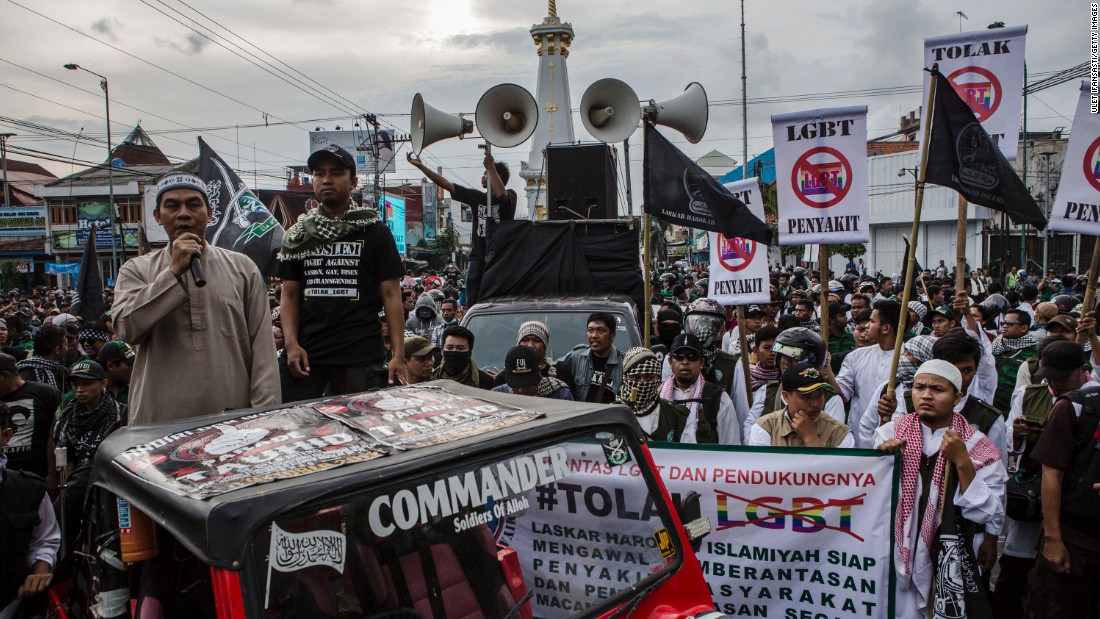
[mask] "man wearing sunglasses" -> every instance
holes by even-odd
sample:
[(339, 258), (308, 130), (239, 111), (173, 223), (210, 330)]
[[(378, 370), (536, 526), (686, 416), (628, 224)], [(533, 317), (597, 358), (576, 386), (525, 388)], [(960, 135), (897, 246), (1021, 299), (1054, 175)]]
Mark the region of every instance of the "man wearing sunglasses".
[(850, 428), (824, 411), (826, 399), (835, 391), (820, 371), (810, 364), (800, 363), (789, 366), (782, 376), (782, 396), (785, 406), (758, 419), (751, 427), (747, 444), (751, 446), (800, 447), (830, 447), (855, 448), (855, 440)]
[(719, 384), (706, 380), (703, 373), (705, 361), (703, 343), (695, 334), (683, 333), (674, 339), (668, 358), (673, 375), (661, 383), (659, 395), (660, 399), (686, 406), (690, 414), (680, 438), (682, 443), (716, 443), (730, 445), (741, 445), (741, 437), (737, 415), (730, 397)]
[(1029, 331), (1031, 323), (1030, 315), (1026, 311), (1013, 309), (1006, 312), (1001, 322), (1000, 333), (993, 342), (992, 349), (998, 380), (992, 404), (997, 410), (1005, 411), (1009, 409), (1012, 392), (1016, 385), (1017, 375), (1021, 365), (1029, 359), (1036, 356), (1038, 343)]

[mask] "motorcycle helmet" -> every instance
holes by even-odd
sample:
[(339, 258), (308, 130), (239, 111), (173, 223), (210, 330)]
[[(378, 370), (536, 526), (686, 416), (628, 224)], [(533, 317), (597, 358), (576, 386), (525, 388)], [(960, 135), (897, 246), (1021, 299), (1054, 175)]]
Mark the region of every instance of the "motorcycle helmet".
[(685, 317), (685, 332), (693, 334), (700, 340), (705, 348), (712, 349), (720, 343), (720, 338), (725, 326), (725, 312), (723, 306), (713, 299), (703, 298), (692, 303)]
[(1073, 296), (1069, 295), (1057, 295), (1050, 301), (1057, 306), (1060, 314), (1068, 314), (1078, 303), (1077, 299)]
[(818, 334), (807, 328), (801, 327), (794, 327), (782, 331), (776, 338), (772, 352), (786, 356), (800, 363), (808, 363), (820, 370), (824, 365), (826, 357), (826, 350), (823, 340)]

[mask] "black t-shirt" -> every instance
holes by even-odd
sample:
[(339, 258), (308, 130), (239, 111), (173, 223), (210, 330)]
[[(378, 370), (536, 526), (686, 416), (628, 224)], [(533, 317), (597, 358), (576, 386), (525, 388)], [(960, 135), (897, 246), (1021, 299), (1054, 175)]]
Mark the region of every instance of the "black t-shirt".
[(27, 381), (22, 387), (0, 398), (12, 413), (12, 417), (15, 427), (15, 433), (5, 450), (8, 460), (7, 469), (31, 472), (44, 477), (48, 474), (47, 444), (54, 417), (62, 398), (60, 391), (43, 383)]
[(614, 402), (614, 394), (611, 389), (611, 385), (612, 381), (610, 376), (605, 377), (607, 358), (601, 358), (592, 354), (592, 364), (593, 368), (586, 399), (586, 401), (591, 402), (611, 403)]
[(507, 199), (503, 200), (494, 196), (490, 211), (486, 207), (486, 192), (454, 184), (454, 189), (451, 193), (452, 197), (470, 207), (473, 215), (473, 226), (471, 258), (483, 258), (488, 243), (493, 236), (500, 221), (510, 221), (514, 219), (517, 202), (517, 193), (513, 190), (507, 190)]
[(379, 286), (382, 281), (402, 278), (404, 267), (391, 233), (384, 223), (379, 222), (316, 249), (303, 260), (281, 261), (275, 274), (282, 279), (302, 282), (302, 295), (298, 328), (300, 345), (306, 350), (311, 364), (360, 366), (383, 362), (384, 356), (378, 312), (383, 309)]

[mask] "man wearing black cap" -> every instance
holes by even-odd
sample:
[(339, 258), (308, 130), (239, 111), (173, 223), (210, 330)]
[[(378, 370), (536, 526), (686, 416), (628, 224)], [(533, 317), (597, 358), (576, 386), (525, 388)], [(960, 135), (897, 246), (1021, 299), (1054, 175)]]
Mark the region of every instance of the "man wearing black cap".
[(75, 397), (62, 409), (54, 435), (54, 447), (68, 449), (68, 466), (64, 473), (68, 479), (64, 497), (65, 516), (62, 525), (63, 538), (77, 540), (76, 534), (82, 519), (84, 498), (87, 491), (94, 455), (100, 443), (112, 432), (123, 425), (127, 417), (127, 406), (117, 402), (107, 390), (107, 381), (103, 367), (94, 361), (80, 361), (71, 367), (70, 379)]
[(131, 346), (120, 340), (115, 340), (106, 343), (102, 346), (96, 360), (104, 369), (108, 384), (108, 390), (117, 402), (124, 404), (128, 403), (129, 389), (136, 355)]
[(504, 373), (505, 384), (492, 388), (494, 392), (499, 392), (564, 400), (573, 400), (572, 393), (564, 382), (552, 377), (541, 375), (539, 365), (541, 360), (539, 355), (534, 349), (527, 346), (517, 345), (508, 351), (505, 361)]
[[(354, 158), (340, 146), (330, 145), (311, 154), (307, 162), (313, 176), (313, 190), (321, 205), (305, 214), (285, 233), (276, 274), (283, 279), (281, 319), (285, 338), (285, 353), (279, 359), (283, 401), (292, 401), (321, 397), (324, 393), (341, 394), (355, 393), (385, 386), (396, 378), (405, 381), (405, 355), (403, 338), (395, 336), (405, 330), (400, 282), (405, 270), (392, 235), (374, 209), (360, 207), (351, 201), (352, 190), (357, 186)], [(384, 309), (392, 344), (392, 354), (387, 371), (378, 313)]]
[(756, 420), (750, 431), (747, 444), (753, 446), (810, 447), (832, 447), (855, 448), (854, 436), (848, 427), (824, 412), (827, 394), (836, 393), (822, 373), (806, 362), (789, 366), (781, 378), (784, 408), (772, 412)]
[(482, 179), (482, 188), (491, 189), (492, 205), (487, 204), (488, 198), (487, 193), (453, 183), (424, 164), (419, 157), (410, 152), (407, 157), (408, 161), (438, 186), (447, 191), (453, 198), (469, 207), (473, 215), (474, 232), (466, 281), (467, 306), (473, 306), (478, 300), (485, 252), (500, 222), (514, 220), (517, 202), (517, 192), (506, 188), (510, 174), (507, 164), (495, 161), (489, 153), (484, 156), (483, 165), (486, 171)]
[(1060, 391), (1084, 381), (1085, 354), (1082, 347), (1073, 342), (1054, 342), (1044, 349), (1038, 372), (1059, 396), (1051, 408), (1031, 456), (1041, 466), (1042, 534), (1037, 561), (1028, 578), (1028, 587), (1024, 602), (1026, 617), (1044, 618), (1095, 616), (1100, 601), (1100, 539), (1096, 519), (1100, 511), (1100, 504), (1092, 485), (1098, 481), (1096, 463), (1098, 423), (1100, 419), (1100, 406), (1096, 384), (1080, 390)]
[[(1043, 464), (1034, 458), (1034, 448), (1043, 435), (1055, 404), (1061, 396), (1076, 390), (1086, 384), (1084, 372), (1085, 356), (1083, 348), (1073, 342), (1053, 340), (1044, 344), (1035, 378), (1043, 382), (1016, 389), (1012, 396), (1007, 422), (1012, 437), (1009, 447), (1010, 459), (1015, 459), (1018, 470), (1015, 477), (1019, 480), (1041, 479)], [(1028, 573), (1035, 564), (1037, 546), (1042, 536), (1042, 525), (1037, 519), (1027, 518), (1010, 503), (1005, 524), (1006, 537), (1004, 551), (1000, 561), (1000, 574), (995, 588), (994, 607), (1004, 610), (1019, 609)], [(1043, 505), (1047, 497), (1043, 494)]]
[[(216, 247), (205, 241), (206, 228), (213, 214), (204, 181), (191, 174), (175, 172), (163, 176), (157, 183), (154, 216), (169, 237), (169, 247), (125, 261), (119, 272), (113, 313), (116, 336), (134, 346), (138, 355), (134, 368), (133, 393), (129, 403), (131, 425), (209, 414), (226, 410), (279, 403), (277, 367), (266, 286), (256, 264), (244, 254)], [(200, 260), (207, 284), (198, 286), (189, 272), (192, 259)], [(197, 388), (165, 388), (184, 380)]]
[(741, 434), (737, 414), (730, 396), (719, 384), (706, 380), (703, 374), (705, 349), (699, 338), (695, 334), (683, 333), (674, 340), (668, 359), (673, 374), (661, 384), (659, 395), (662, 400), (685, 406), (690, 413), (679, 441), (686, 443), (715, 443), (729, 445), (741, 445)]

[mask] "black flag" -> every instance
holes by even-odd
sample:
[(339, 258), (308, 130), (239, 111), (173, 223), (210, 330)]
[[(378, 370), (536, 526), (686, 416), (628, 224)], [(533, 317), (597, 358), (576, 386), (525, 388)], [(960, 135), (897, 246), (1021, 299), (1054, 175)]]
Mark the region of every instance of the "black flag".
[(646, 212), (662, 220), (688, 227), (720, 233), (731, 238), (737, 237), (750, 239), (765, 244), (771, 243), (771, 231), (765, 223), (752, 214), (748, 207), (674, 146), (647, 122), (645, 128), (644, 173), (644, 208)]
[[(902, 261), (900, 278), (903, 283), (906, 280), (908, 264), (908, 258), (910, 250), (910, 243), (908, 237), (902, 236), (905, 248)], [(921, 266), (914, 255), (914, 266), (915, 268), (914, 281), (919, 280), (920, 274), (923, 270)]]
[(268, 276), (274, 271), (275, 255), (279, 250), (282, 242), (283, 229), (271, 213), (239, 177), (200, 137), (200, 155), (197, 175), (206, 183), (213, 213), (206, 231), (206, 241), (215, 246), (246, 254), (254, 261), (263, 275)]
[(931, 136), (927, 145), (928, 153), (925, 181), (955, 189), (969, 202), (1007, 213), (1015, 224), (1029, 224), (1039, 229), (1044, 229), (1047, 223), (1044, 214), (968, 105), (961, 99), (948, 79), (938, 72), (934, 72), (932, 78), (936, 80), (936, 92), (932, 115)]
[[(941, 499), (949, 503), (942, 506), (942, 518), (932, 549), (935, 577), (932, 594), (930, 617), (934, 619), (958, 618), (975, 619), (991, 619), (992, 613), (982, 582), (976, 559), (968, 537), (963, 532), (962, 525), (964, 521), (961, 510), (952, 503), (958, 485), (957, 474), (949, 467), (945, 474), (945, 489)], [(995, 462), (990, 466), (999, 466)]]
[(99, 320), (107, 308), (104, 300), (103, 291), (104, 287), (95, 248), (96, 242), (96, 231), (93, 226), (89, 233), (79, 269), (78, 279), (73, 301), (70, 310), (72, 314), (81, 318), (84, 323)]

